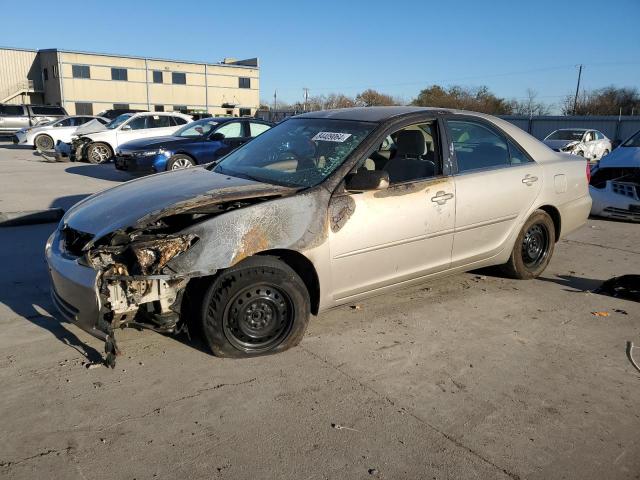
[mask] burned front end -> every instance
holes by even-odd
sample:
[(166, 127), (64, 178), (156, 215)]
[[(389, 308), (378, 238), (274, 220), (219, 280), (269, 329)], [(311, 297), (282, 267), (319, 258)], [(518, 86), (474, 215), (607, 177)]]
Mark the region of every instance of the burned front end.
[(107, 362), (112, 365), (118, 351), (114, 336), (117, 329), (129, 326), (150, 329), (165, 333), (176, 333), (184, 326), (179, 323), (182, 297), (189, 279), (174, 272), (168, 265), (171, 260), (188, 250), (198, 239), (194, 234), (147, 233), (140, 231), (129, 232), (118, 231), (94, 244), (91, 235), (74, 229), (64, 224), (49, 238), (46, 251), (52, 282), (52, 298), (58, 309), (65, 317), (90, 333), (106, 341)]

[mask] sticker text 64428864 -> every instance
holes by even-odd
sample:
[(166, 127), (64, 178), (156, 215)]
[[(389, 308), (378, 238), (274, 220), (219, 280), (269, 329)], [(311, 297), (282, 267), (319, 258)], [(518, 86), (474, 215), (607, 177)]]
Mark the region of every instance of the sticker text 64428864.
[(317, 141), (343, 142), (348, 139), (352, 135), (349, 133), (345, 133), (323, 132), (319, 132), (310, 140)]

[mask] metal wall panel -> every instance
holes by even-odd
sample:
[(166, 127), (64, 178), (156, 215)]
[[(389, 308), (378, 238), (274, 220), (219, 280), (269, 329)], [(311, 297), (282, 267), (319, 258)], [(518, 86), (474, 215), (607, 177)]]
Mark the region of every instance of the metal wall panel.
[[(0, 48), (0, 101), (8, 95), (13, 94), (19, 87), (25, 85), (30, 79), (33, 83), (34, 90), (42, 91), (42, 78), (37, 51), (4, 48)], [(22, 103), (22, 97), (18, 96), (8, 102), (10, 103)], [(27, 95), (27, 101), (34, 96)]]
[(640, 116), (625, 116), (621, 117), (615, 116), (543, 116), (539, 117), (513, 116), (500, 116), (505, 120), (528, 132), (538, 139), (543, 139), (550, 133), (558, 129), (567, 128), (585, 128), (599, 130), (612, 140), (624, 140), (640, 129)]

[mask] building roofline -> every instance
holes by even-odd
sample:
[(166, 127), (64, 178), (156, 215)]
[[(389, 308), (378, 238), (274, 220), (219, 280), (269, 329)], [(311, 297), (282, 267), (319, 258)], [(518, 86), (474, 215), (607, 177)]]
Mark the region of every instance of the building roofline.
[(35, 49), (16, 47), (4, 46), (0, 45), (0, 50), (4, 50), (21, 51), (38, 53), (40, 51), (36, 49)]
[[(153, 61), (161, 61), (179, 63), (197, 65), (203, 65), (221, 67), (226, 67), (250, 69), (259, 70), (259, 66), (248, 66), (235, 63), (209, 62), (175, 59), (150, 57), (121, 54), (106, 53), (86, 51), (59, 49), (54, 48), (50, 49), (44, 49), (34, 50), (37, 52), (54, 52), (76, 54), (92, 55), (119, 58), (126, 58)], [(239, 60), (237, 62), (247, 61), (245, 60)]]

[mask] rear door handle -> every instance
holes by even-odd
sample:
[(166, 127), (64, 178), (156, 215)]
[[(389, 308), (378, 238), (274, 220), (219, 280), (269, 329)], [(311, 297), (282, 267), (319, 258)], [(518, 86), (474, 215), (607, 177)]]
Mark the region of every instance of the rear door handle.
[(444, 205), (446, 202), (454, 197), (454, 194), (450, 193), (447, 193), (443, 191), (438, 191), (435, 196), (431, 198), (431, 201), (438, 204), (439, 205)]
[(534, 183), (538, 181), (538, 178), (539, 177), (528, 174), (522, 179), (522, 183), (527, 184), (525, 185), (530, 186)]

